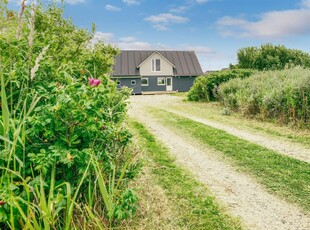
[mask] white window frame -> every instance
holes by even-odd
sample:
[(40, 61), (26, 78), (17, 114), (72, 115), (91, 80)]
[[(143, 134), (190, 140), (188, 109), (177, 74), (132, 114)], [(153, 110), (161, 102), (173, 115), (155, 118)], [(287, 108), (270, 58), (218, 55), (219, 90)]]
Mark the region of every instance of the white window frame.
[[(149, 86), (149, 78), (147, 77), (142, 77), (141, 80), (141, 86)], [(145, 84), (143, 84), (142, 81), (145, 80), (148, 82)]]
[[(161, 72), (161, 59), (157, 59), (159, 58), (155, 59), (152, 59), (152, 72)], [(159, 70), (157, 70), (157, 65), (157, 61), (159, 61), (159, 65), (158, 66), (159, 66)]]
[(131, 80), (131, 84), (132, 86), (136, 85), (136, 80)]
[[(166, 84), (166, 78), (164, 77), (158, 77), (157, 80), (157, 85), (165, 86)], [(159, 82), (160, 78), (162, 80), (163, 78), (164, 82), (162, 83)]]

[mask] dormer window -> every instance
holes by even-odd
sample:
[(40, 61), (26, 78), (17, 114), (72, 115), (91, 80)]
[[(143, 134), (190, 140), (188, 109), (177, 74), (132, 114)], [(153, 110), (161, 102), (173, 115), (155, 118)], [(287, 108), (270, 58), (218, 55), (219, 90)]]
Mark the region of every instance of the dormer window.
[(161, 59), (152, 59), (152, 70), (153, 72), (157, 72), (161, 71), (160, 60)]

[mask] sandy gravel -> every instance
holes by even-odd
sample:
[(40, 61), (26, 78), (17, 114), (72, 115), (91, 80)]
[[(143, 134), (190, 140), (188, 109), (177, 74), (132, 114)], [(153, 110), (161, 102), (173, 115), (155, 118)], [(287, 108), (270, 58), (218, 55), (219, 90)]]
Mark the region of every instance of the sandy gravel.
[(243, 139), (257, 144), (278, 152), (279, 153), (310, 163), (310, 148), (301, 145), (293, 142), (281, 139), (268, 136), (264, 136), (260, 134), (254, 133), (241, 129), (229, 126), (228, 125), (208, 120), (186, 113), (170, 109), (169, 110), (169, 106), (180, 102), (180, 97), (171, 96), (167, 95), (152, 95), (148, 96), (140, 96), (132, 98), (136, 105), (151, 105), (155, 107), (163, 108), (168, 111), (193, 120), (207, 125), (227, 132), (228, 133)]
[[(219, 201), (226, 206), (230, 214), (240, 218), (249, 229), (310, 229), (310, 216), (302, 212), (299, 208), (280, 199), (270, 194), (250, 177), (237, 171), (237, 170), (216, 156), (211, 150), (203, 149), (179, 136), (160, 124), (160, 120), (152, 117), (144, 108), (148, 105), (157, 105), (161, 107), (168, 96), (158, 97), (164, 100), (157, 101), (157, 97), (148, 96), (134, 97), (133, 107), (130, 111), (128, 115), (145, 124), (148, 129), (160, 140), (169, 147), (171, 153), (175, 156), (178, 163), (184, 166), (194, 174), (198, 180), (206, 184)], [(168, 99), (167, 103), (173, 103)], [(171, 100), (178, 100), (177, 98)]]

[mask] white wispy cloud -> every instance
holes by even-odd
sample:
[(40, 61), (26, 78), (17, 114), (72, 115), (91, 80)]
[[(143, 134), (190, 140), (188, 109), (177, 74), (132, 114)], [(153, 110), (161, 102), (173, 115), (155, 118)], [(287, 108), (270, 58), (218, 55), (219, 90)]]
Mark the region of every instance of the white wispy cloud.
[(223, 36), (253, 37), (281, 39), (281, 38), (294, 35), (303, 35), (310, 34), (310, 1), (308, 0), (303, 2), (303, 7), (299, 9), (292, 10), (274, 11), (266, 12), (261, 14), (258, 20), (252, 21), (242, 18), (226, 16), (221, 18), (217, 21), (217, 25), (220, 32)]
[(125, 42), (131, 42), (136, 41), (136, 38), (132, 36), (127, 36), (129, 37), (123, 37), (119, 39), (120, 41)]
[(158, 30), (167, 30), (168, 28), (171, 24), (185, 23), (190, 20), (189, 19), (185, 17), (179, 16), (169, 13), (164, 13), (162, 14), (149, 16), (143, 20), (148, 21), (152, 23), (154, 28), (155, 28)]
[(128, 5), (139, 5), (140, 3), (140, 1), (138, 0), (123, 0), (124, 3)]
[(210, 0), (195, 0), (196, 3), (200, 4), (208, 2)]
[(97, 31), (96, 33), (95, 31), (94, 37), (91, 42), (92, 43), (98, 43), (96, 42), (102, 41), (106, 43), (113, 43), (114, 41), (114, 34), (112, 33), (108, 33)]
[(310, 0), (304, 0), (301, 2), (301, 6), (305, 8), (310, 8)]
[(169, 12), (174, 13), (183, 13), (190, 9), (190, 8), (191, 7), (187, 6), (183, 5), (185, 6), (180, 6), (170, 9)]
[(188, 18), (171, 14), (169, 13), (164, 13), (166, 14), (153, 15), (144, 19), (147, 21), (149, 21), (153, 23), (183, 23), (188, 21)]
[(116, 38), (113, 33), (109, 33), (101, 32), (97, 31), (99, 32), (96, 32), (92, 41), (90, 42), (95, 43), (101, 41), (105, 42), (124, 50), (150, 50), (155, 49), (153, 50), (160, 49), (167, 49), (167, 46), (163, 45), (159, 43), (151, 43), (143, 41), (140, 41), (136, 38), (132, 36), (124, 37), (120, 38)]
[(120, 12), (121, 10), (122, 9), (115, 6), (107, 4), (105, 7), (106, 10), (113, 12)]
[(206, 54), (208, 55), (216, 53), (215, 50), (205, 46), (183, 46), (184, 48), (184, 50), (193, 50), (198, 54)]
[(85, 3), (87, 1), (83, 0), (65, 0), (66, 3), (74, 5), (82, 3)]

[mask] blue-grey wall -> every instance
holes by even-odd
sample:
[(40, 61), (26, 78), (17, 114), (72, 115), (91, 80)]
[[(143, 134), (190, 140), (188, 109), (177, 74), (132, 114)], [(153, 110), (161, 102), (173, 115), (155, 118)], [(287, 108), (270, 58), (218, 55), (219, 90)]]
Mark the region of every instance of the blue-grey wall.
[(189, 90), (193, 84), (194, 81), (196, 77), (184, 76), (185, 77), (181, 76), (183, 77), (173, 77), (173, 89), (174, 91), (185, 92), (189, 91)]
[(152, 77), (147, 77), (148, 79), (148, 86), (141, 86), (142, 91), (166, 91), (166, 85), (157, 85), (157, 81), (158, 77), (150, 76)]
[[(141, 78), (119, 78), (116, 80), (120, 81), (120, 85), (118, 85), (118, 89), (119, 88), (126, 86), (133, 89), (132, 95), (133, 94), (141, 94), (144, 90), (145, 92), (154, 91), (166, 91), (166, 85), (158, 85), (157, 83), (157, 79), (158, 77), (157, 77), (152, 76), (148, 77), (148, 86), (141, 86)], [(196, 77), (185, 76), (183, 77), (172, 77), (173, 91), (186, 92), (191, 88)], [(132, 79), (136, 81), (136, 85), (131, 85), (131, 84)]]
[[(117, 78), (119, 79), (114, 79), (115, 81), (117, 80), (121, 83), (116, 87), (119, 88), (126, 86), (133, 89), (132, 94), (141, 94), (141, 78)], [(131, 85), (131, 81), (134, 80), (136, 81), (136, 85)]]

